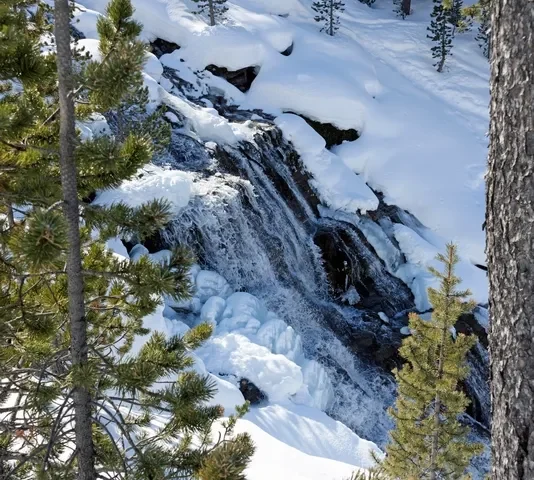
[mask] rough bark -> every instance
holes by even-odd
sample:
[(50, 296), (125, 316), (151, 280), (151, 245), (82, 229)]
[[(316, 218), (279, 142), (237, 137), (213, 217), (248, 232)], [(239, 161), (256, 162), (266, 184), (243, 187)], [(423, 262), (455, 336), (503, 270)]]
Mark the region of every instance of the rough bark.
[(491, 318), (490, 349), (491, 354), (493, 418), (492, 427), (492, 478), (500, 480), (534, 479), (534, 203), (534, 148), (528, 146), (534, 132), (534, 2), (530, 0), (492, 0), (491, 119), (491, 138), (487, 184), (487, 244)]
[[(55, 0), (55, 35), (57, 51), (58, 84), (60, 112), (60, 164), (64, 214), (68, 228), (68, 248), (67, 267), (72, 366), (77, 368), (86, 364), (88, 359), (87, 330), (84, 307), (84, 300), (79, 223), (79, 211), (77, 185), (77, 174), (74, 155), (76, 138), (74, 104), (71, 94), (73, 90), (72, 60), (70, 30), (70, 10), (68, 0)], [(94, 449), (92, 437), (92, 428), (90, 398), (89, 391), (82, 386), (75, 386), (73, 394), (73, 400), (75, 415), (75, 431), (78, 466), (78, 480), (94, 480), (96, 477), (94, 465)]]
[(329, 34), (330, 36), (334, 36), (334, 29), (333, 25), (334, 21), (334, 0), (330, 0), (330, 5), (329, 24)]
[(209, 0), (209, 8), (210, 24), (211, 26), (215, 26), (216, 24), (215, 15), (215, 11), (214, 0)]
[(411, 11), (411, 0), (401, 0), (401, 12), (406, 16), (410, 15)]

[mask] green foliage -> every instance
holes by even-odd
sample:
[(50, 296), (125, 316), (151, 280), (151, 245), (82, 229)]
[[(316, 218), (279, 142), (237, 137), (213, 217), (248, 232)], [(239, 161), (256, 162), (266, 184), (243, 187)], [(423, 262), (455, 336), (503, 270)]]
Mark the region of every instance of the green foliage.
[(227, 4), (227, 0), (192, 0), (198, 4), (198, 10), (194, 13), (201, 14), (207, 14), (210, 19), (210, 25), (213, 26), (219, 23), (225, 19), (225, 15), (228, 10)]
[[(180, 338), (146, 330), (142, 320), (157, 309), (163, 295), (185, 300), (190, 294), (189, 269), (194, 259), (188, 251), (175, 247), (168, 261), (153, 264), (146, 256), (135, 262), (119, 258), (106, 249), (105, 242), (115, 236), (140, 242), (163, 229), (173, 216), (170, 203), (158, 199), (135, 207), (119, 203), (111, 206), (93, 206), (88, 199), (96, 190), (111, 188), (136, 175), (157, 150), (164, 148), (169, 136), (160, 111), (147, 112), (148, 98), (141, 73), (146, 47), (137, 39), (142, 27), (132, 19), (133, 10), (130, 0), (112, 0), (97, 26), (100, 37), (100, 59), (92, 59), (79, 49), (76, 55), (76, 84), (73, 93), (77, 120), (90, 124), (98, 113), (113, 118), (117, 127), (112, 136), (104, 133), (85, 138), (78, 134), (74, 144), (78, 176), (88, 360), (72, 367), (68, 309), (69, 294), (65, 269), (68, 238), (62, 207), (59, 159), (59, 116), (55, 54), (53, 49), (43, 56), (52, 26), (50, 9), (41, 2), (25, 0), (5, 0), (0, 4), (0, 253), (0, 439), (0, 477), (4, 479), (75, 479), (77, 468), (72, 390), (81, 385), (90, 392), (92, 429), (97, 469), (104, 478), (156, 479), (197, 477), (203, 480), (240, 479), (254, 449), (248, 435), (233, 436), (235, 421), (246, 412), (246, 406), (223, 424), (220, 438), (211, 435), (223, 412), (221, 407), (208, 404), (215, 391), (209, 379), (194, 372), (190, 351), (202, 345), (212, 333), (210, 325), (199, 325)], [(165, 419), (161, 424), (153, 422), (155, 413)], [(145, 336), (145, 344), (139, 347), (139, 336)]]
[(354, 472), (350, 479), (351, 480), (388, 480), (386, 476), (380, 471), (375, 469), (372, 469), (366, 472)]
[(323, 25), (320, 32), (324, 32), (333, 37), (339, 28), (340, 22), (339, 13), (343, 12), (345, 4), (340, 0), (316, 0), (312, 5), (312, 10), (316, 12), (315, 21), (322, 23)]
[(415, 314), (410, 315), (411, 336), (404, 340), (400, 352), (406, 363), (395, 375), (398, 383), (398, 397), (395, 407), (389, 411), (396, 423), (387, 449), (387, 455), (380, 465), (386, 475), (397, 480), (452, 479), (466, 478), (465, 471), (472, 457), (481, 451), (481, 445), (468, 443), (466, 439), (467, 429), (459, 423), (459, 417), (464, 413), (469, 401), (458, 385), (468, 374), (465, 357), (477, 339), (460, 334), (455, 339), (450, 332), (460, 315), (472, 310), (474, 303), (464, 301), (471, 292), (456, 290), (461, 280), (453, 273), (458, 260), (455, 245), (448, 245), (446, 255), (438, 255), (437, 259), (444, 264), (444, 272), (430, 271), (441, 281), (439, 290), (429, 289), (429, 299), (434, 308), (431, 321), (425, 321)]
[(443, 5), (442, 0), (434, 0), (434, 7), (431, 16), (431, 23), (427, 30), (431, 33), (426, 36), (436, 44), (431, 48), (432, 56), (436, 61), (434, 65), (440, 73), (442, 72), (447, 58), (451, 54), (453, 33), (453, 27), (449, 21), (451, 9)]
[(491, 37), (490, 33), (491, 27), (491, 21), (490, 0), (480, 0), (476, 3), (463, 9), (463, 13), (466, 18), (473, 18), (479, 22), (478, 32), (475, 38), (477, 41), (485, 57), (489, 59), (491, 52)]

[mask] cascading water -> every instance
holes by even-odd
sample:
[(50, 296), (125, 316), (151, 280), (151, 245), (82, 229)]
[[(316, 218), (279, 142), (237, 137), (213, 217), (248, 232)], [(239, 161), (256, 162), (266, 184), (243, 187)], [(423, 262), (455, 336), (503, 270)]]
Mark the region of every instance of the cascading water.
[[(158, 159), (157, 163), (188, 172), (194, 177), (195, 195), (164, 234), (163, 243), (186, 245), (194, 251), (202, 265), (223, 275), (234, 289), (253, 293), (300, 334), (306, 355), (318, 361), (326, 368), (334, 388), (334, 398), (327, 411), (364, 437), (384, 446), (391, 424), (385, 410), (394, 401), (395, 383), (389, 371), (399, 362), (396, 352), (400, 341), (400, 328), (406, 324), (406, 311), (414, 308), (412, 293), (402, 281), (393, 276), (367, 240), (364, 231), (377, 231), (388, 241), (395, 262), (403, 262), (403, 256), (386, 228), (408, 214), (387, 208), (372, 218), (330, 211), (321, 206), (296, 152), (265, 115), (228, 108), (223, 104), (218, 104), (218, 113), (235, 122), (247, 121), (254, 138), (235, 145), (201, 143), (189, 135), (186, 116), (175, 110), (172, 141), (167, 153)], [(388, 217), (388, 209), (397, 212), (396, 218)]]

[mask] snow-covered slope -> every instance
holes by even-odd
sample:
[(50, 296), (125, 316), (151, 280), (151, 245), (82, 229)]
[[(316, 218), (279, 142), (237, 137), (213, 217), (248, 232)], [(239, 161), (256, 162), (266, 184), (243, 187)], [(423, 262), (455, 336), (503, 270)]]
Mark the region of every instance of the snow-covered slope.
[[(432, 1), (414, 0), (414, 15), (403, 21), (394, 17), (390, 0), (377, 0), (372, 9), (354, 0), (347, 0), (339, 35), (333, 38), (319, 32), (310, 8), (311, 0), (230, 0), (227, 23), (210, 28), (202, 17), (192, 13), (196, 7), (191, 0), (133, 0), (147, 40), (159, 38), (178, 44), (181, 48), (158, 59), (151, 55), (144, 73), (154, 106), (162, 102), (187, 120), (180, 131), (199, 141), (210, 151), (244, 141), (253, 143), (255, 130), (249, 121), (234, 121), (224, 117), (207, 98), (213, 90), (237, 108), (266, 112), (296, 148), (324, 207), (322, 216), (357, 223), (388, 270), (412, 288), (418, 310), (427, 310), (426, 287), (434, 282), (426, 270), (447, 241), (457, 242), (463, 259), (458, 272), (480, 303), (487, 302), (486, 273), (473, 264), (485, 264), (483, 230), (488, 68), (470, 33), (457, 35), (452, 59), (441, 76), (433, 69), (426, 32)], [(217, 377), (222, 394), (216, 399), (229, 409), (241, 394), (234, 385), (236, 379), (247, 377), (269, 395), (271, 404), (254, 410), (238, 427), (251, 432), (259, 446), (248, 477), (252, 480), (267, 478), (318, 480), (348, 476), (353, 467), (368, 467), (373, 446), (322, 413), (334, 396), (326, 370), (312, 357), (310, 346), (284, 320), (296, 312), (271, 313), (259, 299), (233, 289), (253, 288), (249, 285), (231, 285), (233, 265), (220, 265), (221, 272), (193, 271), (198, 293), (188, 305), (170, 305), (146, 322), (173, 332), (202, 319), (216, 323), (216, 335), (198, 354), (199, 364)], [(96, 201), (111, 202), (120, 198), (134, 204), (148, 198), (165, 196), (173, 202), (178, 216), (200, 196), (231, 203), (238, 190), (214, 184), (196, 173), (149, 166), (140, 179), (129, 181), (114, 192), (102, 192)], [(404, 209), (418, 219), (392, 225), (390, 238), (362, 214), (378, 210), (381, 201)], [(324, 140), (297, 114), (344, 129), (356, 129), (361, 138), (326, 150)], [(257, 75), (246, 94), (204, 69), (209, 65), (235, 70), (254, 66)], [(77, 26), (89, 39), (96, 37), (96, 18), (105, 10), (106, 0), (79, 0), (85, 8), (77, 13)], [(366, 397), (372, 389), (350, 361), (343, 367)], [(201, 99), (191, 103), (162, 73), (164, 67), (188, 84), (188, 97)], [(372, 398), (349, 410), (354, 415), (365, 405), (358, 427), (374, 414)], [(255, 279), (256, 292), (263, 282), (266, 289), (274, 282), (269, 278)], [(170, 306), (189, 312), (179, 319)], [(297, 323), (301, 333), (308, 327), (303, 322)], [(169, 121), (176, 122), (176, 114), (169, 113)], [(258, 257), (258, 266), (268, 261)]]
[[(415, 231), (418, 242), (429, 243), (428, 248), (442, 250), (446, 241), (455, 241), (467, 263), (485, 264), (483, 224), (488, 90), (487, 85), (487, 63), (470, 34), (458, 35), (446, 73), (439, 75), (432, 67), (426, 31), (431, 4), (428, 0), (414, 2), (414, 16), (404, 21), (395, 18), (388, 2), (378, 0), (373, 9), (352, 0), (342, 16), (342, 29), (336, 38), (320, 34), (312, 17), (309, 0), (293, 0), (285, 2), (231, 2), (227, 24), (210, 28), (195, 14), (193, 2), (178, 0), (133, 0), (147, 39), (161, 38), (178, 43), (183, 48), (161, 58), (163, 65), (178, 69), (185, 78), (211, 64), (234, 70), (252, 66), (260, 68), (249, 92), (243, 93), (208, 73), (206, 83), (224, 89), (227, 96), (242, 108), (259, 108), (276, 115), (288, 110), (322, 122), (329, 122), (341, 128), (356, 128), (362, 137), (327, 151), (309, 125), (286, 115), (278, 123), (301, 152), (324, 202), (335, 209), (353, 212), (376, 209), (378, 201), (366, 184), (384, 194), (384, 200), (412, 212), (428, 230)], [(240, 133), (208, 110), (195, 112), (198, 133), (206, 140), (224, 141), (239, 140)], [(485, 274), (466, 265), (465, 272), (478, 301), (488, 301)], [(95, 13), (86, 12), (79, 14), (81, 29), (94, 35)], [(107, 0), (82, 0), (82, 5), (103, 12)], [(426, 268), (427, 260), (420, 258), (415, 263)], [(290, 56), (281, 55), (291, 44), (293, 48)], [(165, 102), (165, 93), (160, 91), (161, 100)]]

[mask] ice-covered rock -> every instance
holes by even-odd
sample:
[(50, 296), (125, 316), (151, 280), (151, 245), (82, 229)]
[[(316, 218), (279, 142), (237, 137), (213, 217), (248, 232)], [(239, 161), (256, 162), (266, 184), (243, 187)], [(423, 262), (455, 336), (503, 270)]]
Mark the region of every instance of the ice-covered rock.
[(286, 401), (300, 389), (303, 383), (303, 375), (300, 367), (282, 355), (271, 353), (267, 348), (253, 343), (246, 336), (235, 334), (228, 334), (220, 336), (216, 336), (207, 341), (196, 353), (203, 361), (209, 371), (219, 374), (231, 374), (248, 379), (266, 393), (271, 401)]
[(200, 320), (203, 322), (207, 322), (216, 326), (222, 315), (226, 305), (226, 301), (222, 298), (218, 296), (212, 296), (205, 302), (201, 309), (200, 314)]
[(195, 281), (195, 291), (194, 295), (203, 303), (213, 296), (218, 296), (224, 299), (228, 298), (232, 293), (232, 289), (225, 278), (216, 272), (205, 270), (200, 270), (196, 276)]

